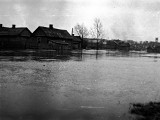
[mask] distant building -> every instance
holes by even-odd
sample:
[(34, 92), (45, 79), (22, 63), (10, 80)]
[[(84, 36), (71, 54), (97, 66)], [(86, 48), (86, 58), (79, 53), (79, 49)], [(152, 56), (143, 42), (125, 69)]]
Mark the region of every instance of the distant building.
[(84, 41), (88, 42), (87, 43), (86, 48), (89, 49), (96, 49), (97, 45), (97, 39), (91, 38), (84, 38)]
[(151, 46), (147, 47), (147, 52), (150, 53), (160, 53), (160, 46), (156, 46), (154, 47)]
[(112, 40), (108, 40), (106, 45), (106, 49), (115, 50), (118, 48), (118, 43), (117, 42)]
[(127, 42), (119, 40), (108, 40), (106, 45), (106, 49), (116, 50), (120, 50), (129, 51), (130, 49), (130, 44)]
[(1, 50), (6, 49), (14, 50), (15, 49), (26, 49), (26, 43), (28, 39), (29, 39), (31, 35), (31, 31), (26, 27), (16, 27), (16, 25), (12, 25), (12, 28), (7, 27), (3, 27), (2, 23), (1, 25), (0, 23), (0, 48)]
[(106, 45), (106, 40), (104, 39), (90, 38), (84, 38), (84, 41), (88, 42), (87, 43), (86, 48), (89, 49), (97, 49), (98, 46), (98, 49), (105, 49)]
[(72, 49), (72, 45), (73, 39), (71, 35), (69, 34), (67, 30), (63, 30), (55, 28), (54, 28), (52, 24), (50, 24), (49, 27), (47, 27), (39, 26), (33, 33), (31, 37), (28, 41), (27, 44), (27, 48), (32, 49), (52, 49), (57, 50), (68, 49)]
[(157, 41), (153, 42), (150, 42), (147, 48), (147, 52), (152, 53), (160, 53), (160, 43)]
[(130, 44), (126, 42), (122, 41), (118, 43), (118, 48), (116, 49), (120, 50), (129, 51), (130, 49)]

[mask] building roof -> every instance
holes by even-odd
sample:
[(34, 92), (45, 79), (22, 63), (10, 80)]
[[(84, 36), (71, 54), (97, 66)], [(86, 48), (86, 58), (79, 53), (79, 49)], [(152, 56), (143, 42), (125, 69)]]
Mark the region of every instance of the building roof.
[(20, 35), (22, 31), (26, 29), (27, 28), (10, 28), (9, 31), (9, 35)]
[(107, 43), (107, 45), (112, 45), (110, 44), (114, 45), (112, 44), (117, 45), (119, 44), (117, 42), (112, 40), (108, 40)]
[(73, 36), (73, 41), (77, 42), (81, 42), (82, 41), (80, 36)]
[(28, 30), (30, 33), (30, 31), (27, 27), (15, 28), (1, 27), (0, 30), (0, 35), (5, 35), (10, 36), (8, 35), (15, 36), (19, 35), (23, 32), (21, 31)]
[(36, 29), (41, 29), (45, 34), (45, 36), (55, 38), (59, 38), (68, 39), (72, 39), (72, 36), (67, 32), (69, 31), (65, 30), (53, 28), (41, 27), (41, 26)]
[(130, 46), (130, 43), (124, 41), (116, 40), (111, 40), (107, 41), (107, 44), (113, 44), (114, 42), (114, 44), (122, 47), (126, 47)]
[(0, 35), (9, 35), (9, 31), (8, 33), (9, 28), (5, 27), (0, 27)]
[(119, 43), (120, 46), (125, 47), (130, 46), (130, 43), (122, 41), (120, 42)]

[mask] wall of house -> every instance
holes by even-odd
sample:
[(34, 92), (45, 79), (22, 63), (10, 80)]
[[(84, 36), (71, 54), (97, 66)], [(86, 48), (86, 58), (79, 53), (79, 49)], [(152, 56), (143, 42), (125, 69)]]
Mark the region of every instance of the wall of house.
[[(30, 49), (46, 49), (55, 50), (66, 49), (67, 47), (60, 44), (57, 44), (53, 42), (48, 42), (52, 40), (54, 40), (46, 37), (37, 37), (33, 36), (35, 37), (30, 38), (27, 43), (27, 48)], [(56, 40), (55, 41), (56, 43)]]
[(5, 37), (1, 37), (0, 40), (0, 49), (12, 49), (10, 50), (14, 49), (12, 50), (17, 49), (25, 49), (25, 45), (27, 38), (23, 37), (18, 36), (20, 37), (14, 36), (3, 36)]
[[(49, 49), (48, 38), (47, 38), (42, 30), (38, 28), (39, 29), (36, 29), (32, 35), (27, 41), (27, 46), (26, 44), (27, 47), (25, 48), (30, 49)], [(26, 34), (25, 32), (24, 34)]]
[(66, 39), (65, 42), (68, 43), (67, 48), (65, 49), (71, 50), (73, 47), (73, 41), (71, 40)]
[[(71, 45), (72, 43), (63, 39), (53, 39), (53, 38), (48, 39), (48, 41), (53, 41), (54, 40), (55, 41), (55, 43), (54, 42), (49, 42), (50, 44), (49, 45), (50, 47), (49, 47), (50, 49), (54, 49), (54, 50), (68, 50), (68, 49), (71, 49), (72, 45)], [(63, 42), (65, 42), (68, 43), (68, 45), (65, 44), (63, 44)], [(62, 44), (60, 44), (62, 42)], [(56, 42), (58, 42), (56, 43)], [(58, 43), (58, 44), (57, 43)]]
[(7, 48), (8, 40), (9, 38), (6, 36), (1, 36), (0, 39), (0, 49), (4, 49)]
[(27, 49), (49, 49), (48, 39), (45, 37), (39, 37), (35, 36), (37, 37), (34, 36), (30, 38), (27, 42)]
[(26, 44), (27, 38), (26, 37), (18, 36), (19, 37), (15, 36), (10, 36), (12, 37), (9, 37), (7, 45), (7, 49), (25, 49), (26, 48)]
[(112, 41), (108, 41), (110, 42), (107, 42), (106, 47), (106, 49), (115, 49), (113, 50), (117, 49), (117, 47), (118, 45)]
[[(18, 47), (18, 48), (22, 49), (26, 49), (26, 45), (27, 39), (30, 39), (28, 37), (24, 37), (20, 36), (16, 39), (19, 39), (17, 41), (18, 45), (17, 43)], [(20, 48), (20, 46), (21, 46), (21, 47)]]
[[(38, 46), (39, 49), (49, 49), (49, 45), (47, 37), (36, 37), (37, 38)], [(38, 42), (38, 39), (40, 38), (40, 42)]]
[(74, 41), (72, 49), (81, 49), (81, 43), (77, 42), (75, 43)]
[(38, 49), (38, 45), (36, 40), (32, 37), (30, 37), (26, 42), (26, 49)]

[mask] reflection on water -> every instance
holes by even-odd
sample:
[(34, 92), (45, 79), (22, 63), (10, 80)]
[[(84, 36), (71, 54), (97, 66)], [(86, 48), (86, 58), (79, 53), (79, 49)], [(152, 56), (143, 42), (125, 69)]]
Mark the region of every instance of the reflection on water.
[(160, 83), (159, 81), (160, 73), (159, 75), (160, 67), (159, 58), (159, 54), (151, 54), (130, 52), (108, 51), (99, 50), (98, 52), (93, 50), (86, 50), (82, 51), (75, 51), (69, 52), (65, 51), (61, 52), (49, 51), (0, 51), (0, 120), (107, 120), (117, 120), (121, 119), (125, 120), (132, 119), (132, 116), (128, 112), (130, 103), (156, 101), (160, 101), (159, 87)]
[(0, 54), (1, 57), (0, 57), (3, 62), (4, 60), (11, 61), (21, 61), (36, 60), (38, 61), (43, 60), (69, 60), (71, 55), (71, 52), (67, 51), (1, 51)]
[[(142, 52), (137, 53), (133, 52), (128, 52), (112, 51), (98, 50), (100, 51), (92, 50), (74, 51), (60, 51), (42, 50), (33, 51), (29, 50), (24, 50), (26, 51), (0, 51), (0, 61), (27, 61), (31, 60), (40, 61), (53, 61), (62, 60), (60, 61), (74, 60), (81, 61), (87, 58), (99, 59), (99, 58), (108, 56), (123, 57), (139, 57), (143, 55), (145, 55), (142, 57), (153, 57), (158, 58), (158, 56), (148, 55), (147, 53), (147, 56), (144, 52), (140, 53)], [(84, 59), (82, 58), (84, 55)]]

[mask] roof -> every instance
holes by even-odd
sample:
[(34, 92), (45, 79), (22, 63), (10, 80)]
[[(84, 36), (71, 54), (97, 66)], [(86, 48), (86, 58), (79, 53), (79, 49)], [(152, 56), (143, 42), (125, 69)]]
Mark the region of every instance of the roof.
[(17, 35), (21, 34), (21, 32), (25, 29), (27, 28), (10, 28), (9, 31), (9, 35)]
[(59, 38), (68, 39), (72, 39), (72, 36), (67, 32), (69, 31), (65, 30), (53, 28), (41, 27), (41, 26), (37, 28), (40, 29), (45, 33), (45, 36), (55, 38)]
[(82, 41), (80, 36), (73, 36), (73, 41), (77, 42), (81, 42)]
[(9, 35), (9, 31), (8, 33), (9, 28), (5, 27), (0, 27), (0, 35)]
[(108, 40), (107, 43), (108, 44), (113, 44), (118, 45), (118, 43), (117, 42), (112, 40)]
[(16, 36), (21, 34), (23, 30), (24, 31), (26, 28), (30, 33), (30, 31), (27, 27), (17, 28), (13, 28), (4, 27), (0, 28), (0, 35), (7, 35)]
[(125, 41), (117, 40), (108, 40), (107, 43), (114, 43), (118, 45), (125, 46), (131, 45), (130, 44), (130, 43)]
[(131, 45), (127, 42), (122, 41), (118, 43), (120, 44), (119, 45), (123, 47), (129, 46)]

